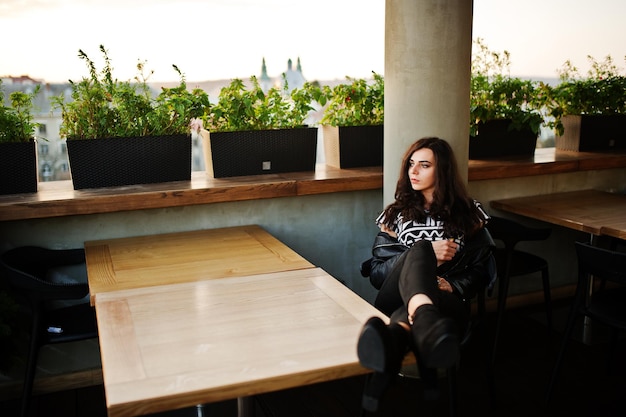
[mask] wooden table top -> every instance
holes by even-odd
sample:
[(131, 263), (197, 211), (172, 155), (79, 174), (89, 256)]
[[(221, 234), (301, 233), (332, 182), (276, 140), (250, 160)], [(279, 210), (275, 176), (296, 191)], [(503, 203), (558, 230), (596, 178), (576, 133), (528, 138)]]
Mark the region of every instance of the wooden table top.
[(84, 242), (92, 306), (98, 295), (104, 292), (142, 287), (229, 277), (234, 277), (315, 267), (308, 261), (260, 227), (255, 225), (225, 228)]
[[(609, 225), (601, 227), (601, 234), (624, 240), (626, 240), (626, 218), (616, 221), (613, 222)], [(623, 216), (626, 217), (626, 215)]]
[(358, 363), (356, 344), (362, 324), (372, 315), (385, 316), (320, 268), (298, 270), (223, 279), (216, 279), (103, 293), (98, 295), (96, 305), (107, 406), (110, 417), (140, 415), (247, 396), (361, 374), (369, 372)]
[(578, 191), (496, 200), (490, 202), (492, 208), (513, 213), (596, 235), (607, 235), (623, 239), (626, 238), (626, 195), (594, 190)]

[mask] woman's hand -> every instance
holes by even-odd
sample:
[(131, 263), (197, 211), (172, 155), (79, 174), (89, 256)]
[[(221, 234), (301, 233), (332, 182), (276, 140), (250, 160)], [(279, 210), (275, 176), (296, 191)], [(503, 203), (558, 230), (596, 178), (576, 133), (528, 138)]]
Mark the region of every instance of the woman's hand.
[(438, 288), (443, 291), (452, 293), (453, 291), (453, 289), (450, 283), (445, 279), (441, 277), (437, 277), (437, 280)]
[(397, 238), (397, 234), (391, 229), (386, 226), (385, 224), (381, 224), (380, 226), (380, 230), (383, 232), (387, 233), (388, 235), (392, 237)]
[(433, 249), (436, 256), (438, 266), (447, 261), (451, 260), (455, 255), (459, 247), (459, 245), (452, 240), (440, 240), (432, 242)]

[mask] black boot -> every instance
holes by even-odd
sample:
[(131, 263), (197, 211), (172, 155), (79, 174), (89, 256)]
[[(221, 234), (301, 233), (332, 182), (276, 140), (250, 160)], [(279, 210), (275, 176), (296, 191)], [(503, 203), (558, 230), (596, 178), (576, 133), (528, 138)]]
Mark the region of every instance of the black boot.
[(377, 372), (367, 375), (362, 400), (362, 409), (371, 413), (376, 413), (379, 409), (380, 404), (383, 396), (395, 378), (396, 374)]
[(380, 373), (386, 373), (395, 374), (399, 372), (401, 365), (403, 359), (408, 350), (408, 333), (402, 326), (397, 323), (393, 322), (387, 326), (380, 317), (372, 317), (364, 325), (358, 340), (357, 351), (359, 362), (365, 367)]
[(364, 367), (374, 370), (367, 378), (362, 400), (362, 409), (371, 412), (378, 411), (381, 399), (398, 374), (403, 359), (408, 350), (409, 342), (408, 331), (396, 322), (387, 325), (378, 317), (372, 317), (364, 325), (358, 340), (357, 351), (359, 361)]
[(427, 367), (432, 368), (448, 368), (456, 363), (459, 353), (460, 345), (458, 333), (455, 322), (451, 319), (441, 317), (438, 308), (431, 304), (426, 304), (418, 308), (414, 313), (411, 331), (416, 349), (416, 355), (421, 362)]

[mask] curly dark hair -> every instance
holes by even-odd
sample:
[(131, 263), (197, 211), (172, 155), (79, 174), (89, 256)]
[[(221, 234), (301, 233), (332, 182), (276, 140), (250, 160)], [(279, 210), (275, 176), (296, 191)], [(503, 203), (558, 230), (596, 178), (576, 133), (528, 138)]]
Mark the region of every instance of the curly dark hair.
[(483, 219), (473, 200), (469, 197), (464, 183), (459, 175), (457, 163), (452, 149), (446, 140), (435, 137), (425, 137), (412, 144), (406, 152), (403, 158), (395, 193), (395, 202), (386, 207), (384, 214), (384, 224), (393, 229), (393, 224), (399, 214), (407, 221), (411, 220), (423, 223), (426, 218), (425, 207), (425, 200), (422, 192), (413, 190), (408, 173), (410, 159), (415, 151), (425, 148), (432, 150), (435, 161), (435, 188), (432, 202), (429, 209), (430, 216), (443, 222), (445, 232), (448, 237), (471, 236), (481, 225)]

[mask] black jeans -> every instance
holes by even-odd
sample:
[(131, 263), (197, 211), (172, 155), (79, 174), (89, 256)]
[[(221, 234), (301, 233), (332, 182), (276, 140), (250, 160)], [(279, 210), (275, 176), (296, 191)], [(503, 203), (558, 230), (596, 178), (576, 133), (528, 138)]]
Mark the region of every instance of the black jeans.
[(400, 321), (408, 323), (407, 306), (410, 299), (416, 294), (425, 294), (430, 298), (443, 316), (449, 317), (455, 320), (460, 331), (463, 332), (469, 321), (470, 314), (469, 307), (456, 293), (451, 293), (440, 290), (437, 284), (437, 260), (430, 241), (418, 241), (403, 254), (384, 281), (375, 300), (375, 306), (394, 321)]

